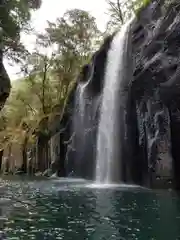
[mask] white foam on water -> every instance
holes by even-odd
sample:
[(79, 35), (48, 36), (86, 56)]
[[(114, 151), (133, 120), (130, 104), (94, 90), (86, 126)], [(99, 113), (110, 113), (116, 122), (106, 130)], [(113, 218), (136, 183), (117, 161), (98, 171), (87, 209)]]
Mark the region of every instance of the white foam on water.
[(88, 181), (82, 178), (69, 178), (57, 177), (59, 178), (54, 179), (56, 178), (50, 179), (50, 181), (62, 183), (67, 183), (65, 182), (70, 183), (75, 183), (82, 182), (86, 182)]
[(122, 184), (115, 184), (111, 183), (103, 184), (95, 183), (91, 183), (93, 184), (87, 184), (86, 186), (87, 188), (102, 189), (106, 189), (117, 188), (121, 188), (125, 189), (123, 188), (129, 188), (127, 189), (132, 188), (142, 188), (142, 187), (138, 185), (124, 184), (120, 183)]

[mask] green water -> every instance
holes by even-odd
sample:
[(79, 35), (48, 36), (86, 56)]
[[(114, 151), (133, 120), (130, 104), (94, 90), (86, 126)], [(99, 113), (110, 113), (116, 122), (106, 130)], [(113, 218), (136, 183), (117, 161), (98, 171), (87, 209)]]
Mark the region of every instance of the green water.
[(83, 181), (74, 181), (76, 182), (62, 180), (38, 181), (17, 181), (1, 180), (0, 183), (0, 239), (61, 239), (70, 240), (68, 239), (79, 240), (119, 240), (123, 239), (156, 240), (171, 240), (180, 239), (180, 199), (175, 192), (161, 191), (155, 191), (129, 186), (118, 186), (102, 188), (94, 187)]

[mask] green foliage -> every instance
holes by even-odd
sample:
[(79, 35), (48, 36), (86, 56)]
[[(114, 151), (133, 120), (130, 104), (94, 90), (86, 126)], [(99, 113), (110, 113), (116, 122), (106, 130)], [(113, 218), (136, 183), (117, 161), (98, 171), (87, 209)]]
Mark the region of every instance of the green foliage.
[[(3, 51), (6, 57), (17, 60), (24, 57), (26, 61), (24, 67), (25, 77), (19, 81), (13, 82), (10, 96), (4, 108), (0, 114), (0, 149), (13, 142), (24, 143), (25, 139), (33, 142), (35, 136), (41, 132), (47, 137), (49, 133), (49, 125), (53, 123), (53, 119), (57, 116), (62, 117), (68, 100), (69, 95), (73, 88), (80, 70), (82, 66), (88, 62), (93, 52), (97, 50), (102, 40), (102, 34), (98, 29), (94, 18), (88, 12), (77, 9), (67, 11), (62, 17), (57, 19), (56, 23), (49, 22), (45, 33), (37, 35), (37, 45), (33, 52), (30, 56), (20, 42), (20, 31), (23, 29), (29, 29), (30, 10), (40, 7), (40, 0), (4, 0), (4, 3), (0, 5), (0, 15), (2, 16), (1, 27), (3, 31), (1, 37), (3, 44)], [(138, 0), (122, 1), (108, 0), (110, 20), (108, 24), (108, 34), (118, 28), (128, 19), (134, 14), (137, 14), (140, 9), (148, 4), (151, 0)], [(47, 48), (52, 50), (50, 54), (45, 54)]]
[(137, 17), (138, 17), (138, 16), (143, 8), (147, 7), (147, 5), (151, 3), (151, 0), (140, 0), (142, 1), (138, 0), (140, 1), (136, 0), (135, 9), (134, 10)]
[[(1, 115), (0, 121), (5, 120), (0, 133), (0, 142), (3, 146), (13, 141), (17, 141), (19, 143), (23, 143), (25, 136), (32, 140), (36, 134), (40, 132), (48, 136), (48, 125), (53, 122), (54, 117), (59, 116), (60, 119), (63, 116), (64, 110), (70, 93), (73, 87), (81, 68), (89, 59), (101, 40), (101, 34), (96, 25), (95, 20), (88, 12), (76, 9), (75, 10), (67, 11), (62, 18), (57, 19), (56, 24), (50, 23), (44, 35), (37, 35), (37, 44), (33, 53), (27, 57), (23, 68), (25, 73), (25, 78), (15, 82), (13, 82), (12, 91), (3, 111)], [(49, 54), (45, 54), (47, 48), (51, 48), (56, 45), (56, 50)]]
[(0, 23), (1, 34), (0, 35), (0, 39), (3, 51), (5, 56), (10, 59), (16, 60), (18, 61), (22, 56), (24, 54), (26, 55), (27, 53), (24, 48), (24, 47), (20, 42), (20, 32), (23, 30), (28, 30), (30, 27), (28, 23), (30, 19), (30, 12), (32, 9), (36, 9), (40, 7), (41, 1), (39, 0), (2, 0), (0, 4), (0, 14), (1, 18)]
[(94, 17), (90, 16), (91, 15), (87, 12), (82, 10), (76, 9), (68, 11), (67, 11), (62, 18), (57, 19), (57, 20), (56, 24), (52, 23), (49, 22), (49, 26), (46, 30), (52, 43), (56, 43), (58, 45), (58, 49), (59, 53), (63, 54), (68, 52), (69, 53), (73, 54), (74, 56), (78, 55), (79, 56), (87, 56), (87, 55), (92, 53), (92, 45), (96, 46), (97, 41), (99, 41), (100, 33), (96, 25)]
[(107, 25), (107, 32), (111, 32), (119, 29), (123, 23), (124, 23), (134, 15), (138, 16), (139, 13), (141, 9), (147, 6), (151, 1), (152, 0), (107, 0), (108, 6), (109, 4), (108, 15), (110, 16), (110, 20)]

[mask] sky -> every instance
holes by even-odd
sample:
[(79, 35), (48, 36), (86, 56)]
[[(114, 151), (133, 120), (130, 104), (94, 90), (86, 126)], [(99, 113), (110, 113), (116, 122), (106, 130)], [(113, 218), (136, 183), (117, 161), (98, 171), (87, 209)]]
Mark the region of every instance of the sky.
[[(87, 0), (89, 1), (81, 0), (42, 0), (42, 4), (40, 9), (32, 13), (32, 16), (31, 23), (35, 30), (35, 31), (39, 32), (43, 32), (47, 25), (47, 20), (53, 22), (55, 22), (57, 18), (62, 16), (64, 12), (70, 9), (76, 8), (88, 11), (93, 16), (96, 18), (96, 22), (99, 29), (103, 31), (105, 29), (108, 18), (106, 13), (107, 11), (108, 6), (107, 5), (106, 0)], [(17, 65), (15, 66), (10, 66), (6, 60), (5, 59), (4, 63), (11, 80), (15, 80), (21, 76), (17, 74), (20, 70)], [(35, 43), (35, 37), (31, 35), (26, 35), (22, 33), (21, 36), (22, 41), (25, 45), (29, 51), (32, 51), (34, 47)]]

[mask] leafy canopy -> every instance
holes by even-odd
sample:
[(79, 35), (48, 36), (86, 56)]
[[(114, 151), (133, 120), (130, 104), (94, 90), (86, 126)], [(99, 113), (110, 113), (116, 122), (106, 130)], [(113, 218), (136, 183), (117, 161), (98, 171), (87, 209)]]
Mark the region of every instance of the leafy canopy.
[[(28, 133), (30, 139), (32, 139), (34, 132), (38, 132), (38, 130), (42, 130), (40, 126), (41, 121), (47, 117), (50, 120), (45, 124), (49, 124), (51, 120), (59, 114), (59, 120), (63, 114), (68, 97), (73, 87), (81, 68), (89, 59), (101, 40), (101, 34), (96, 25), (95, 20), (89, 13), (82, 10), (75, 9), (66, 12), (63, 17), (59, 18), (56, 23), (49, 23), (44, 35), (37, 34), (37, 43), (33, 53), (27, 57), (24, 68), (25, 72), (25, 78), (13, 83), (12, 91), (3, 111), (0, 120), (5, 120), (1, 132), (0, 141), (4, 144), (12, 141), (18, 141), (19, 143), (23, 140), (24, 130)], [(46, 48), (54, 49), (50, 53), (46, 53)], [(48, 127), (49, 125), (44, 128), (44, 132)], [(4, 135), (6, 140), (4, 143)]]
[(151, 1), (152, 0), (107, 0), (108, 6), (109, 4), (108, 14), (110, 17), (110, 19), (107, 25), (107, 32), (112, 32), (120, 28), (123, 23), (124, 23), (134, 15), (137, 15), (142, 8), (147, 6)]
[(4, 55), (8, 58), (10, 59), (17, 60), (23, 56), (25, 49), (21, 43), (20, 40), (20, 34), (21, 30), (26, 31), (30, 29), (30, 25), (28, 23), (30, 19), (31, 15), (31, 11), (39, 8), (41, 4), (41, 0), (2, 0), (0, 4), (0, 17), (1, 15), (0, 24), (0, 36), (1, 46), (3, 50)]

